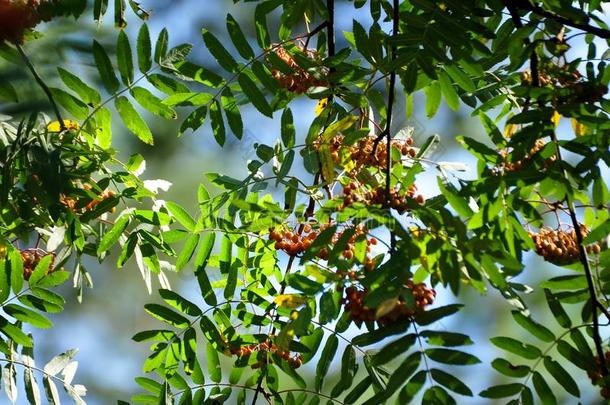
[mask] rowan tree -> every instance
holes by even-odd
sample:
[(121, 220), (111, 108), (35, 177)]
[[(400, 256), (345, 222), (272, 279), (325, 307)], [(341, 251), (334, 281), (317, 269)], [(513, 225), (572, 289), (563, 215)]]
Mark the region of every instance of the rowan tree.
[[(146, 393), (133, 395), (133, 403), (155, 404), (270, 403), (456, 403), (478, 395), (479, 400), (529, 404), (575, 401), (594, 392), (600, 401), (610, 398), (608, 323), (610, 199), (606, 183), (610, 161), (607, 86), (610, 30), (604, 19), (604, 1), (503, 1), (353, 0), (341, 5), (365, 12), (371, 23), (353, 22), (351, 31), (338, 32), (335, 0), (257, 0), (248, 31), (230, 14), (224, 15), (229, 42), (202, 26), (201, 38), (216, 66), (197, 64), (190, 55), (194, 45), (170, 42), (171, 26), (151, 34), (146, 21), (157, 17), (135, 1), (115, 0), (108, 14), (108, 0), (0, 0), (0, 57), (20, 65), (48, 98), (50, 111), (24, 114), (0, 121), (0, 334), (3, 389), (13, 403), (18, 401), (17, 375), (22, 374), (28, 402), (41, 403), (40, 380), (49, 403), (59, 403), (58, 383), (76, 403), (84, 403), (85, 387), (75, 383), (75, 351), (69, 350), (38, 366), (34, 363), (32, 329), (53, 327), (45, 313), (59, 313), (67, 302), (55, 288), (71, 279), (80, 293), (90, 280), (83, 259), (111, 260), (118, 269), (133, 260), (143, 275), (143, 285), (164, 303), (134, 303), (160, 322), (157, 329), (138, 332), (132, 339), (151, 346), (137, 382)], [(176, 136), (195, 131), (223, 146), (229, 136), (243, 142), (246, 107), (275, 120), (274, 142), (253, 144), (257, 157), (242, 163), (250, 173), (244, 179), (209, 172), (206, 183), (193, 185), (193, 210), (172, 201), (164, 181), (142, 181), (143, 156), (136, 154), (121, 162), (111, 135), (119, 122), (145, 144), (154, 145), (155, 131), (147, 122), (148, 113), (179, 123)], [(39, 39), (39, 22), (65, 18), (99, 21), (114, 17), (116, 47), (89, 39), (94, 78), (56, 66), (62, 87), (53, 87), (39, 74), (28, 46)], [(467, 330), (447, 329), (442, 321), (461, 310), (466, 290), (478, 292), (482, 309), (495, 289), (515, 323), (511, 333), (485, 336), (498, 350), (486, 370), (494, 385), (475, 393), (460, 367), (481, 363), (480, 343)], [(399, 117), (420, 107), (431, 120), (442, 102), (479, 120), (486, 139), (448, 133), (416, 142), (411, 129), (398, 127)], [(437, 162), (429, 153), (443, 137), (454, 137), (477, 160), (476, 175), (464, 178), (462, 162)], [(189, 300), (168, 285), (168, 274), (186, 272), (199, 287), (197, 300)], [(295, 101), (303, 97), (318, 101), (307, 132), (295, 130)], [(552, 264), (537, 285), (524, 285), (518, 276), (538, 270), (524, 264), (529, 251)], [(418, 179), (429, 171), (437, 171), (439, 195), (424, 195)], [(1, 85), (1, 98), (19, 104), (11, 82)], [(543, 293), (547, 306), (527, 306), (526, 295)], [(326, 378), (332, 368), (339, 370), (334, 381)], [(137, 27), (137, 36), (129, 36), (126, 26)]]

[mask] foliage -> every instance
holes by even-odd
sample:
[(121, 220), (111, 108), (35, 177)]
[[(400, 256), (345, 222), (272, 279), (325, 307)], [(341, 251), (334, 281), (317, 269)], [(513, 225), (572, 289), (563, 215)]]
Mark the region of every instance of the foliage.
[[(112, 250), (118, 251), (117, 268), (134, 259), (150, 292), (153, 274), (161, 280), (160, 303), (147, 303), (143, 309), (163, 325), (134, 335), (135, 342), (149, 342), (151, 351), (136, 382), (147, 392), (131, 398), (135, 403), (320, 403), (408, 403), (416, 397), (424, 403), (454, 403), (468, 396), (505, 399), (511, 403), (557, 403), (555, 381), (570, 395), (580, 399), (583, 379), (572, 377), (572, 366), (587, 374), (604, 398), (610, 397), (606, 345), (601, 330), (610, 320), (607, 303), (610, 261), (608, 246), (610, 197), (602, 174), (609, 164), (606, 51), (598, 51), (600, 41), (610, 38), (599, 1), (510, 2), (488, 1), (455, 2), (358, 0), (349, 3), (355, 10), (368, 6), (372, 22), (368, 28), (354, 20), (351, 31), (342, 32), (348, 45), (337, 46), (333, 0), (258, 1), (254, 14), (255, 42), (248, 39), (236, 19), (227, 14), (226, 27), (234, 51), (204, 27), (201, 39), (219, 67), (215, 70), (189, 61), (190, 43), (171, 46), (166, 28), (153, 38), (145, 21), (149, 14), (132, 1), (128, 2), (141, 21), (135, 39), (126, 34), (125, 0), (114, 1), (116, 56), (94, 39), (90, 50), (104, 89), (97, 89), (66, 68), (57, 67), (63, 88), (48, 87), (24, 52), (23, 37), (6, 36), (2, 55), (19, 55), (54, 107), (54, 122), (39, 114), (0, 122), (0, 222), (1, 232), (0, 291), (4, 391), (15, 402), (15, 368), (22, 366), (28, 401), (39, 404), (40, 396), (34, 373), (41, 371), (47, 399), (57, 403), (54, 381), (60, 381), (75, 401), (81, 402), (85, 387), (71, 384), (76, 370), (72, 350), (51, 360), (42, 370), (34, 366), (26, 325), (44, 329), (53, 326), (43, 314), (61, 311), (65, 300), (52, 289), (70, 278), (64, 266), (74, 264), (73, 283), (81, 291), (90, 279), (81, 259), (88, 255), (104, 261)], [(181, 122), (179, 135), (201, 128), (208, 119), (215, 141), (222, 147), (230, 134), (241, 140), (245, 132), (241, 110), (251, 107), (266, 117), (279, 117), (280, 127), (275, 143), (254, 145), (257, 157), (246, 164), (250, 175), (240, 180), (217, 172), (206, 175), (214, 190), (198, 185), (196, 215), (175, 202), (156, 198), (168, 182), (140, 180), (144, 162), (140, 154), (120, 163), (112, 146), (112, 122), (119, 121), (143, 142), (154, 145), (154, 136), (142, 111)], [(452, 367), (479, 364), (471, 337), (458, 330), (444, 330), (438, 323), (461, 310), (460, 295), (470, 287), (482, 295), (494, 288), (507, 300), (516, 325), (532, 336), (525, 342), (516, 334), (490, 337), (490, 342), (503, 351), (489, 366), (503, 376), (501, 382), (476, 394)], [(443, 100), (453, 110), (465, 108), (481, 120), (487, 139), (457, 138), (478, 161), (475, 180), (460, 178), (461, 162), (434, 162), (428, 154), (437, 137), (415, 146), (409, 128), (395, 130), (396, 100), (403, 92), (410, 112), (416, 94), (424, 93), (426, 116), (434, 118)], [(532, 288), (514, 280), (525, 270), (524, 253), (532, 250), (571, 273), (546, 278)], [(170, 289), (166, 273), (192, 270), (201, 294), (195, 302)], [(305, 135), (295, 131), (293, 101), (301, 96), (319, 101), (316, 115)], [(542, 290), (558, 326), (540, 323), (521, 297), (534, 289)], [(437, 168), (440, 194), (424, 200), (416, 188), (419, 173)], [(84, 2), (44, 2), (56, 14), (81, 15)], [(108, 1), (94, 1), (93, 18), (99, 21), (108, 10)], [(573, 134), (558, 137), (560, 119), (572, 122)], [(457, 304), (435, 305), (439, 293), (453, 295)], [(315, 376), (309, 380), (299, 367), (315, 363)], [(271, 30), (268, 21), (275, 12), (281, 14), (279, 26)], [(334, 364), (340, 368), (337, 382), (326, 378)]]

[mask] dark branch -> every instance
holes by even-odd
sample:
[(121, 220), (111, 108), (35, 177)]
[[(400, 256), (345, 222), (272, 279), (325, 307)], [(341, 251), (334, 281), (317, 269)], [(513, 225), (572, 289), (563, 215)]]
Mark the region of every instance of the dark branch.
[(34, 77), (35, 80), (45, 93), (48, 98), (53, 109), (60, 126), (61, 131), (65, 131), (67, 129), (62, 118), (57, 105), (49, 88), (41, 77), (37, 72), (35, 68), (19, 43), (15, 43), (16, 48), (21, 57), (28, 68)]
[(583, 23), (576, 22), (562, 16), (546, 10), (539, 6), (533, 5), (526, 1), (518, 2), (518, 7), (524, 10), (526, 10), (538, 15), (555, 21), (564, 25), (584, 31), (595, 35), (601, 38), (608, 39), (610, 38), (610, 31), (602, 28)]

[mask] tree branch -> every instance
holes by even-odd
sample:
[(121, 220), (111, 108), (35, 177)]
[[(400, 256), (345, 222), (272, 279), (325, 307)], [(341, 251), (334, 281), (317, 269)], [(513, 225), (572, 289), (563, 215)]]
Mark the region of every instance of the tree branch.
[(35, 80), (45, 93), (48, 98), (53, 109), (60, 126), (60, 129), (63, 131), (67, 130), (67, 129), (62, 118), (58, 107), (55, 101), (49, 88), (41, 77), (37, 72), (35, 68), (19, 43), (15, 43), (15, 47), (26, 65), (34, 77)]
[(570, 19), (546, 10), (539, 6), (531, 4), (528, 0), (522, 2), (518, 2), (518, 7), (524, 10), (526, 10), (538, 15), (555, 21), (564, 25), (584, 31), (595, 35), (601, 38), (608, 39), (610, 38), (610, 31), (602, 28), (593, 26), (585, 23), (581, 23), (570, 20)]

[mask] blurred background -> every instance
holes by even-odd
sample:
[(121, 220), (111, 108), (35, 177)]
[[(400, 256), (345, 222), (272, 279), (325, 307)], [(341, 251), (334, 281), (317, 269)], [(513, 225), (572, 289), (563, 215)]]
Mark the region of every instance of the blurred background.
[[(43, 364), (53, 356), (70, 348), (78, 347), (77, 361), (81, 364), (74, 381), (88, 388), (87, 403), (95, 405), (115, 403), (119, 399), (127, 401), (140, 390), (133, 378), (142, 374), (141, 366), (149, 353), (147, 345), (134, 342), (130, 338), (139, 331), (158, 328), (161, 324), (144, 313), (143, 304), (156, 300), (155, 294), (150, 296), (132, 259), (124, 269), (116, 270), (112, 256), (103, 265), (93, 260), (85, 264), (93, 279), (94, 288), (86, 290), (81, 305), (76, 301), (76, 291), (69, 285), (64, 286), (62, 293), (67, 299), (66, 311), (52, 316), (55, 327), (50, 330), (34, 330), (37, 363)], [(143, 179), (165, 179), (173, 184), (170, 190), (158, 197), (178, 201), (193, 213), (197, 210), (196, 191), (206, 172), (219, 172), (239, 178), (247, 175), (246, 162), (255, 156), (253, 145), (257, 143), (273, 144), (279, 133), (279, 119), (267, 119), (251, 108), (242, 105), (245, 133), (241, 142), (229, 134), (226, 148), (220, 148), (214, 140), (209, 124), (192, 133), (177, 137), (180, 119), (171, 123), (147, 114), (147, 120), (155, 136), (155, 147), (144, 145), (117, 123), (114, 133), (113, 144), (124, 162), (132, 153), (142, 153), (147, 163)], [(255, 3), (234, 3), (230, 0), (143, 0), (141, 6), (152, 13), (148, 22), (153, 39), (163, 27), (168, 27), (171, 47), (186, 42), (194, 44), (191, 60), (212, 69), (216, 68), (202, 41), (200, 28), (205, 27), (221, 39), (226, 39), (225, 14), (231, 12), (254, 44), (253, 17)], [(116, 35), (110, 9), (101, 25), (94, 23), (90, 10), (77, 21), (63, 19), (39, 26), (43, 38), (25, 44), (25, 49), (43, 77), (52, 84), (59, 86), (56, 67), (60, 66), (82, 75), (99, 89), (103, 87), (97, 79), (89, 50), (92, 36), (112, 50)], [(438, 330), (445, 329), (469, 334), (475, 343), (466, 350), (480, 357), (482, 364), (452, 370), (476, 393), (502, 380), (488, 365), (498, 354), (486, 339), (509, 331), (514, 337), (522, 330), (511, 320), (509, 304), (493, 289), (483, 296), (464, 286), (459, 300), (467, 305), (461, 312), (433, 326)], [(467, 165), (469, 170), (453, 174), (461, 178), (470, 179), (476, 177), (476, 161), (455, 142), (456, 135), (463, 135), (487, 142), (478, 120), (470, 116), (471, 109), (464, 105), (457, 114), (444, 105), (433, 120), (425, 118), (423, 95), (415, 95), (413, 117), (406, 118), (404, 96), (400, 92), (395, 113), (396, 131), (406, 126), (414, 127), (415, 145), (422, 144), (430, 135), (439, 134), (441, 141), (431, 156), (436, 161), (460, 162)], [(18, 89), (19, 104), (6, 102), (7, 96), (0, 90), (0, 113), (18, 117), (31, 111), (49, 109), (44, 96), (22, 66), (0, 60), (0, 82), (9, 81)], [(536, 256), (530, 255), (526, 257), (526, 269), (516, 281), (532, 286), (532, 293), (524, 297), (535, 318), (554, 331), (558, 329), (546, 306), (542, 292), (537, 286), (540, 280), (567, 272), (546, 263)], [(355, 13), (352, 2), (337, 1), (336, 26), (338, 49), (347, 44), (341, 31), (351, 30), (353, 18), (366, 27), (371, 23), (366, 6)], [(298, 137), (302, 140), (314, 116), (316, 101), (301, 97), (292, 103)], [(198, 288), (190, 267), (177, 274), (169, 274), (172, 287), (201, 306), (207, 305), (197, 296)], [(420, 191), (428, 198), (437, 194), (437, 169), (431, 165), (417, 180)], [(583, 403), (596, 403), (597, 391), (584, 377), (580, 389), (585, 394)], [(126, 30), (133, 44), (140, 22), (131, 14)], [(456, 301), (451, 292), (437, 289), (437, 306)], [(460, 404), (489, 404), (489, 399), (459, 397)], [(560, 136), (571, 136), (570, 123), (563, 119), (558, 130)], [(341, 366), (334, 362), (327, 386), (331, 387)], [(555, 389), (561, 403), (572, 403), (574, 398), (561, 397), (566, 393), (561, 389)], [(302, 369), (313, 376), (315, 360)], [(584, 50), (576, 47), (570, 51), (574, 55)], [(269, 20), (270, 32), (278, 22)], [(18, 403), (25, 403), (25, 396), (21, 392)], [(524, 341), (534, 340), (523, 332)], [(346, 335), (354, 334), (357, 329), (350, 329)]]

